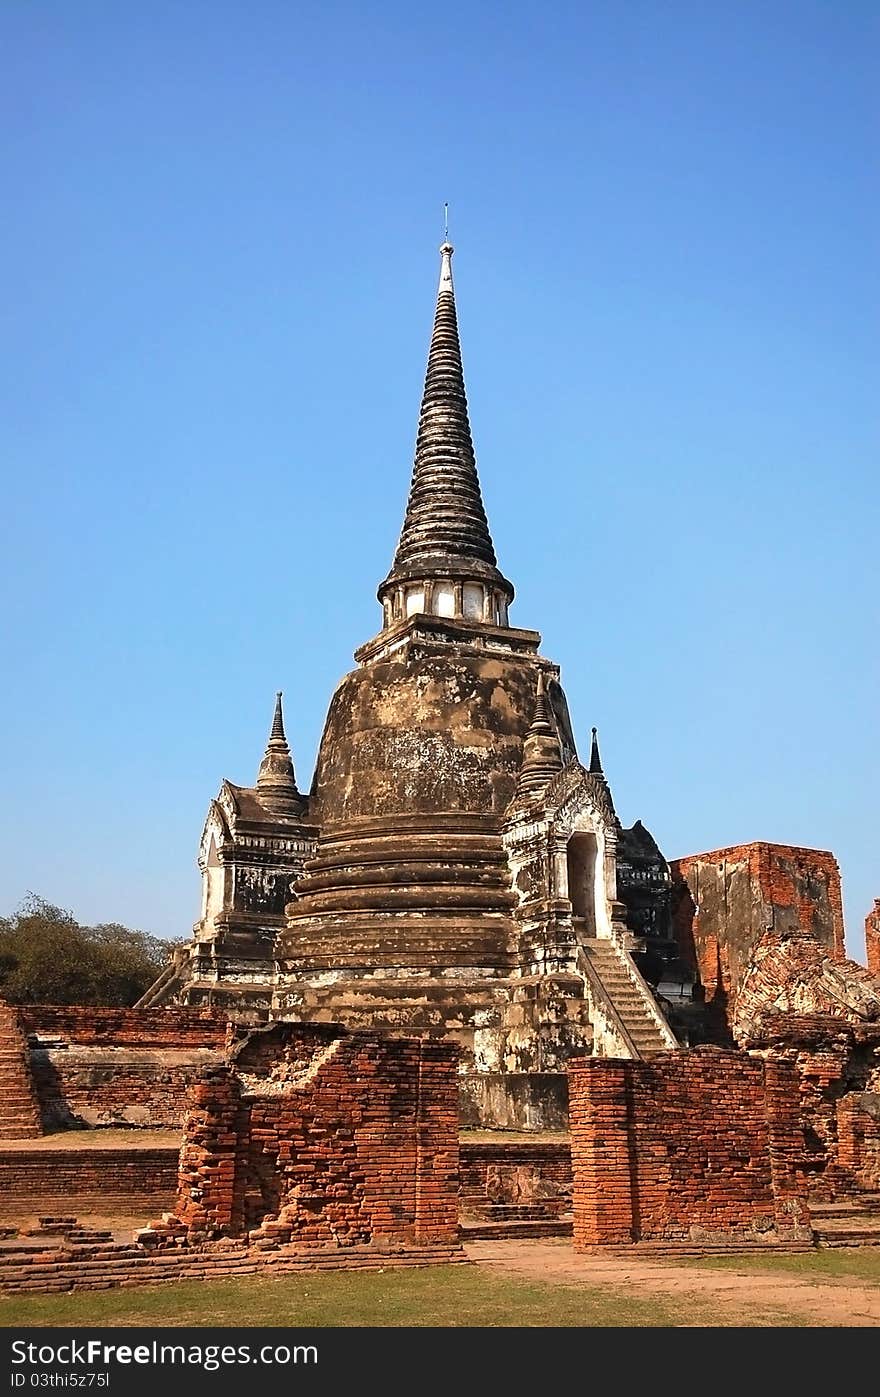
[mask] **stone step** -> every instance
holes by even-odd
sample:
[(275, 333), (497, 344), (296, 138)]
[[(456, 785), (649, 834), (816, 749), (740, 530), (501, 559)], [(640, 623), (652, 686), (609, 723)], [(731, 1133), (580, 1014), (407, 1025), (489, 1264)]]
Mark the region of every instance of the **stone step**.
[(867, 1194), (828, 1202), (811, 1201), (809, 1205), (811, 1214), (814, 1220), (824, 1218), (834, 1219), (839, 1218), (865, 1217), (870, 1218), (880, 1215), (880, 1195)]
[(497, 1222), (508, 1221), (535, 1221), (556, 1220), (563, 1209), (570, 1210), (570, 1200), (561, 1199), (550, 1202), (538, 1201), (531, 1203), (511, 1204), (484, 1202), (470, 1208), (470, 1220)]
[(612, 990), (623, 1000), (645, 1006), (645, 1001), (639, 992), (628, 979), (623, 979), (617, 984), (612, 977), (606, 973), (603, 973), (600, 967), (600, 978), (607, 989)]
[(29, 1291), (37, 1293), (84, 1289), (105, 1289), (119, 1286), (161, 1284), (178, 1280), (251, 1274), (289, 1273), (293, 1271), (386, 1269), (391, 1266), (423, 1266), (464, 1262), (467, 1257), (455, 1244), (438, 1244), (391, 1251), (364, 1249), (316, 1250), (259, 1252), (240, 1242), (204, 1250), (147, 1253), (138, 1248), (135, 1256), (129, 1248), (118, 1248), (112, 1256), (61, 1257), (54, 1253), (52, 1260), (31, 1260), (13, 1265), (0, 1265), (0, 1288), (8, 1292)]
[(636, 1051), (641, 1055), (668, 1050), (669, 1045), (652, 1015), (650, 1004), (621, 961), (617, 949), (609, 943), (598, 940), (582, 942), (584, 952), (594, 968)]
[(2, 1277), (9, 1266), (49, 1264), (50, 1258), (61, 1257), (65, 1263), (82, 1255), (89, 1260), (116, 1260), (143, 1257), (143, 1248), (133, 1244), (116, 1243), (111, 1240), (102, 1243), (82, 1244), (77, 1248), (67, 1248), (56, 1239), (51, 1243), (17, 1238), (4, 1244), (0, 1250), (0, 1289), (2, 1289)]
[(570, 1237), (572, 1233), (572, 1218), (561, 1217), (556, 1219), (497, 1222), (478, 1220), (460, 1223), (459, 1234), (463, 1243), (472, 1240), (512, 1240), (554, 1237)]
[(642, 1257), (663, 1256), (684, 1257), (752, 1255), (768, 1255), (814, 1253), (817, 1247), (810, 1241), (775, 1243), (748, 1242), (724, 1244), (705, 1244), (682, 1240), (672, 1241), (642, 1241), (627, 1243), (585, 1246), (582, 1254), (619, 1256), (633, 1260)]
[(813, 1228), (814, 1236), (817, 1244), (822, 1247), (856, 1247), (867, 1246), (880, 1248), (880, 1227), (860, 1229), (845, 1228), (830, 1230), (821, 1226)]

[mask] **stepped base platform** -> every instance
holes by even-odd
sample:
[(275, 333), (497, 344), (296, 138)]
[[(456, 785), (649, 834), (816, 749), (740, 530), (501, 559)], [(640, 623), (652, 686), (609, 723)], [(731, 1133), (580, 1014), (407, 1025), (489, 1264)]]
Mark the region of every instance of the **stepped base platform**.
[(269, 1249), (236, 1239), (157, 1251), (135, 1244), (58, 1245), (58, 1239), (34, 1252), (0, 1249), (0, 1293), (50, 1293), (131, 1286), (146, 1286), (241, 1275), (278, 1275), (307, 1271), (386, 1269), (390, 1267), (420, 1267), (465, 1262), (467, 1258), (459, 1244), (416, 1245), (382, 1248), (361, 1247), (301, 1249), (289, 1244)]
[(813, 1230), (817, 1243), (821, 1247), (858, 1247), (865, 1246), (880, 1247), (880, 1193), (867, 1192), (831, 1202), (810, 1204)]

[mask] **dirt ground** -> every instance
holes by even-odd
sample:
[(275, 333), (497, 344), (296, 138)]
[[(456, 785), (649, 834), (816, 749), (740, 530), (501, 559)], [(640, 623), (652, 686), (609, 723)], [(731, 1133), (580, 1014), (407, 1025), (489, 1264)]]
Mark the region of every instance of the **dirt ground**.
[(3, 1139), (2, 1144), (2, 1153), (23, 1152), (28, 1153), (79, 1150), (108, 1150), (131, 1149), (179, 1148), (183, 1136), (179, 1129), (163, 1129), (102, 1128), (98, 1129), (65, 1130), (35, 1138), (15, 1139)]
[(727, 1323), (748, 1324), (756, 1309), (790, 1315), (802, 1320), (803, 1326), (880, 1326), (880, 1286), (865, 1285), (856, 1280), (816, 1278), (747, 1267), (722, 1271), (640, 1257), (576, 1255), (567, 1239), (540, 1241), (472, 1241), (465, 1246), (468, 1257), (477, 1264), (496, 1271), (533, 1280), (576, 1285), (624, 1287), (643, 1296), (699, 1297), (702, 1302), (715, 1297)]

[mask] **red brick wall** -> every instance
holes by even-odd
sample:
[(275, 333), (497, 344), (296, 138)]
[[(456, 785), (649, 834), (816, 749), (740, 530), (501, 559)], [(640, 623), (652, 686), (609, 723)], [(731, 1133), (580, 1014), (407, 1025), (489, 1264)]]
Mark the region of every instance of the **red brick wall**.
[(83, 1045), (170, 1047), (196, 1046), (222, 1048), (226, 1038), (227, 1018), (210, 1009), (176, 1008), (142, 1009), (81, 1006), (22, 1005), (16, 1008), (23, 1032), (47, 1039), (55, 1038)]
[[(859, 1176), (857, 1143), (844, 1140), (847, 1130), (860, 1126), (861, 1110), (872, 1110), (880, 1080), (880, 1023), (847, 1024), (843, 1019), (826, 1015), (778, 1015), (775, 1029), (772, 1018), (766, 1022), (767, 1042), (757, 1050), (766, 1062), (783, 1062), (796, 1072), (798, 1087), (798, 1108), (804, 1133), (804, 1151), (800, 1168), (811, 1198), (829, 1200), (873, 1185)], [(870, 1143), (872, 1126), (864, 1121), (865, 1137)]]
[(851, 1093), (840, 1101), (837, 1109), (838, 1158), (841, 1169), (847, 1171), (858, 1188), (873, 1191), (880, 1190), (880, 1093)]
[(57, 1213), (85, 1216), (89, 1214), (129, 1216), (144, 1222), (151, 1213), (171, 1209), (176, 1196), (179, 1152), (175, 1149), (63, 1150), (0, 1150), (0, 1222)]
[(846, 1044), (833, 1043), (825, 1046), (794, 1047), (785, 1052), (785, 1056), (794, 1067), (798, 1075), (799, 1109), (805, 1133), (804, 1175), (810, 1194), (817, 1198), (831, 1199), (841, 1191), (843, 1183), (835, 1167), (838, 1163), (838, 1101), (846, 1089), (845, 1080), (850, 1052)]
[(831, 852), (784, 845), (752, 843), (689, 856), (672, 862), (674, 928), (683, 955), (700, 977), (708, 1004), (717, 1006), (717, 1025), (722, 1031), (755, 945), (770, 928), (781, 934), (799, 931), (814, 937), (835, 962), (845, 959), (844, 929), (840, 875), (836, 860)]
[(880, 979), (880, 899), (875, 899), (874, 906), (871, 912), (867, 916), (865, 924), (866, 961), (868, 969)]
[(227, 1039), (227, 1019), (211, 1010), (181, 1008), (146, 1010), (84, 1006), (16, 1006), (15, 1010), (23, 1032), (29, 1036), (29, 1065), (44, 1130), (116, 1125), (179, 1128), (184, 1120), (186, 1090), (212, 1060), (219, 1059)]
[(44, 1130), (49, 1131), (117, 1126), (180, 1130), (185, 1115), (187, 1090), (211, 1062), (221, 1060), (220, 1052), (199, 1048), (139, 1050), (131, 1047), (112, 1049), (82, 1047), (75, 1044), (56, 1049), (32, 1048), (30, 1056), (32, 1074), (39, 1103)]
[(487, 1197), (487, 1177), (492, 1170), (517, 1169), (532, 1171), (537, 1178), (558, 1188), (562, 1193), (571, 1189), (571, 1152), (569, 1143), (562, 1141), (550, 1143), (469, 1141), (462, 1138), (460, 1146), (461, 1201), (485, 1201)]
[(453, 1045), (428, 1040), (383, 1038), (379, 1035), (282, 1024), (252, 1036), (231, 1067), (212, 1069), (191, 1091), (181, 1153), (177, 1215), (192, 1233), (238, 1235), (261, 1227), (266, 1237), (287, 1237), (304, 1245), (354, 1246), (387, 1242), (455, 1241), (458, 1233), (458, 1172), (457, 1053)]
[(762, 1063), (743, 1053), (698, 1050), (639, 1061), (576, 1058), (569, 1065), (575, 1248), (651, 1239), (748, 1238), (807, 1235), (808, 1216), (798, 1167), (803, 1148), (794, 1073), (786, 1066)]

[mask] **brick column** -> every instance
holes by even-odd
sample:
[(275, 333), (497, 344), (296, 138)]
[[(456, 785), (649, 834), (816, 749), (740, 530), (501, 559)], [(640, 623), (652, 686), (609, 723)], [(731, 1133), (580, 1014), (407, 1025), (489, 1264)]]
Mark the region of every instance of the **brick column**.
[(851, 1188), (874, 1191), (880, 1188), (880, 1112), (874, 1104), (876, 1098), (872, 1095), (852, 1092), (838, 1101), (836, 1109), (838, 1138), (838, 1164)]
[(796, 1071), (787, 1064), (764, 1061), (764, 1090), (776, 1230), (781, 1237), (811, 1239), (810, 1215), (806, 1200), (806, 1186), (803, 1170), (805, 1143), (799, 1108), (799, 1083)]
[(866, 962), (868, 968), (874, 976), (880, 978), (880, 899), (875, 899), (873, 908), (866, 918), (865, 927)]
[(574, 1218), (573, 1233), (575, 1251), (595, 1245), (626, 1243), (634, 1240), (634, 1227), (628, 1094), (630, 1064), (618, 1060), (579, 1058), (568, 1063), (570, 1130), (571, 1138)]
[(856, 1108), (851, 1094), (839, 1100), (836, 1105), (837, 1135), (837, 1163), (840, 1170), (850, 1176), (854, 1180), (861, 1162), (863, 1136), (859, 1129), (861, 1112)]
[(0, 1138), (11, 1139), (36, 1138), (43, 1134), (39, 1105), (30, 1068), (30, 1057), (27, 1041), (22, 1031), (17, 1010), (4, 1001), (0, 1001)]
[(243, 1230), (243, 1172), (240, 1167), (242, 1119), (240, 1087), (231, 1069), (225, 1065), (207, 1070), (201, 1081), (190, 1088), (179, 1166), (176, 1214), (191, 1229), (237, 1235)]
[(423, 1039), (420, 1046), (418, 1103), (416, 1125), (415, 1239), (420, 1242), (458, 1242), (459, 1141), (458, 1134), (458, 1052), (453, 1045)]

